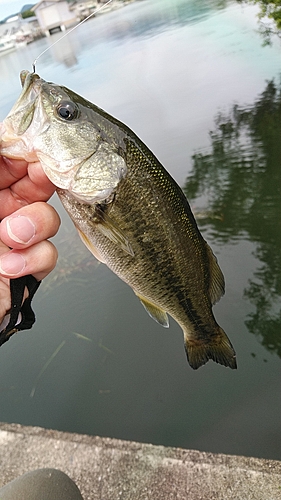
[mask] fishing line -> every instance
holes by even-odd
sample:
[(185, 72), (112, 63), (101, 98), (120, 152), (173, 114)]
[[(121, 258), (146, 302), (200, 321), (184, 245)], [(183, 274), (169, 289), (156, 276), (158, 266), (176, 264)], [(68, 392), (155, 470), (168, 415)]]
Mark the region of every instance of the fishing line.
[(84, 19), (81, 21), (79, 23), (69, 30), (57, 40), (54, 42), (40, 53), (37, 58), (36, 57), (32, 64), (33, 72), (34, 74), (36, 70), (36, 65), (39, 58), (45, 53), (67, 36), (77, 28), (97, 13), (103, 10), (106, 6), (110, 4), (113, 0), (108, 0), (107, 2), (90, 14)]

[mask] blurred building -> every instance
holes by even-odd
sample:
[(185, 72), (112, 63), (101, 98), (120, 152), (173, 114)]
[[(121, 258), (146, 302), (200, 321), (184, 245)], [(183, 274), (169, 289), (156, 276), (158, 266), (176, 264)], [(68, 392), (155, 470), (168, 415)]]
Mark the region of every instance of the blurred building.
[(35, 14), (39, 24), (43, 32), (48, 36), (57, 31), (63, 31), (77, 22), (77, 17), (75, 13), (70, 10), (68, 1), (62, 0), (41, 0), (31, 9)]

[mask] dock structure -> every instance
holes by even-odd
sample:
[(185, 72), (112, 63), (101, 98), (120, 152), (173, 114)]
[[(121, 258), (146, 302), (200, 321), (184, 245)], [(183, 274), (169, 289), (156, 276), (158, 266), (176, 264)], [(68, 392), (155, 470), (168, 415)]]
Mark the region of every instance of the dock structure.
[(256, 458), (209, 453), (113, 439), (48, 430), (37, 427), (29, 427), (16, 424), (0, 423), (0, 460), (1, 466), (0, 487), (26, 472), (41, 468), (55, 468), (63, 471), (77, 484), (85, 500), (231, 500), (281, 500), (281, 462)]

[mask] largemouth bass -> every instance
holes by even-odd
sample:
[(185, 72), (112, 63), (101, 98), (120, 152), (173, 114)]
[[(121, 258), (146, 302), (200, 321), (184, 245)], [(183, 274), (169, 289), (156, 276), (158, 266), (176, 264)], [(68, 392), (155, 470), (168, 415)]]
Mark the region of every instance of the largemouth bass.
[(34, 73), (22, 72), (21, 76), (23, 91), (3, 124), (2, 155), (32, 161), (39, 160), (47, 176), (57, 187), (57, 191), (63, 205), (73, 221), (82, 239), (91, 252), (132, 288), (152, 318), (165, 327), (169, 325), (167, 313), (173, 317), (183, 329), (186, 354), (191, 367), (196, 369), (211, 359), (230, 368), (236, 368), (235, 352), (226, 334), (216, 321), (211, 307), (224, 294), (224, 278), (216, 259), (199, 230), (187, 200), (180, 188), (154, 155), (136, 135), (125, 125), (82, 97), (68, 89), (45, 81)]

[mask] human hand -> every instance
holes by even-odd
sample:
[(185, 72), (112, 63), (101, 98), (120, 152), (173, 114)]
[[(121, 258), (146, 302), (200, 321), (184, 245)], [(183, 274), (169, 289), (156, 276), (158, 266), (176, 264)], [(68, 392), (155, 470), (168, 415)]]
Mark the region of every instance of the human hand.
[(0, 323), (11, 307), (9, 282), (11, 278), (15, 278), (26, 275), (31, 274), (38, 280), (43, 279), (55, 266), (57, 259), (57, 250), (48, 239), (57, 233), (60, 223), (60, 219), (53, 207), (45, 203), (53, 193), (55, 188), (45, 175), (39, 162), (28, 164), (24, 161), (7, 159), (0, 157), (0, 281)]

